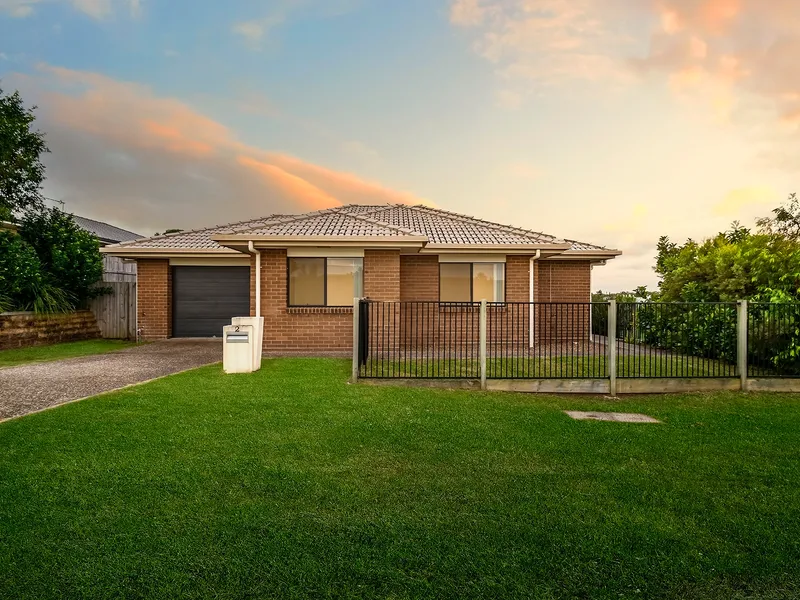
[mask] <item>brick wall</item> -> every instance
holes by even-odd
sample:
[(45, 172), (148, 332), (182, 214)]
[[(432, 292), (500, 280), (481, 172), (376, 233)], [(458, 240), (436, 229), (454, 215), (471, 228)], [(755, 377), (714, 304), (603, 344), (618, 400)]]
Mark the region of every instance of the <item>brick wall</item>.
[(171, 336), (172, 316), (172, 292), (171, 271), (168, 259), (138, 259), (137, 264), (138, 277), (137, 290), (137, 325), (142, 339), (147, 340), (164, 339)]
[[(589, 261), (548, 261), (539, 262), (538, 285), (536, 299), (537, 303), (587, 303), (591, 301), (591, 265)], [(538, 339), (544, 341), (587, 340), (590, 333), (590, 308), (586, 305), (555, 304), (551, 306), (537, 306), (535, 319), (538, 324), (537, 329)]]
[(89, 311), (77, 311), (73, 313), (56, 314), (12, 313), (0, 315), (0, 349), (6, 349), (99, 338), (100, 334), (94, 315)]
[[(262, 314), (265, 318), (264, 350), (268, 352), (289, 353), (343, 354), (352, 352), (353, 321), (351, 307), (315, 308), (287, 307), (287, 254), (285, 249), (263, 250), (261, 262), (262, 288)], [(364, 295), (377, 301), (397, 301), (400, 297), (400, 251), (374, 251), (366, 250), (364, 258)]]
[(439, 301), (439, 264), (437, 255), (402, 255), (400, 259), (400, 300), (405, 302), (416, 301)]
[[(265, 318), (264, 350), (273, 352), (346, 353), (352, 350), (352, 308), (287, 308), (287, 252), (281, 248), (262, 251), (262, 314)], [(439, 301), (439, 263), (436, 255), (400, 255), (399, 251), (367, 250), (364, 259), (364, 295), (375, 301)], [(138, 293), (138, 325), (145, 340), (162, 339), (171, 335), (171, 275), (168, 260), (144, 259), (138, 261), (139, 278)], [(534, 262), (536, 303), (585, 302), (590, 301), (590, 263), (586, 261), (546, 261)], [(461, 315), (449, 310), (444, 317), (438, 309), (430, 322), (435, 335), (427, 337), (427, 343), (471, 343), (477, 339), (477, 317), (475, 312)], [(535, 317), (542, 340), (568, 335), (582, 337), (589, 320), (575, 308), (567, 319), (566, 309), (542, 309)], [(373, 333), (383, 335), (385, 344), (397, 345), (421, 334), (422, 321), (418, 307), (416, 316), (397, 313), (374, 324)], [(506, 264), (506, 298), (508, 302), (528, 302), (530, 256), (508, 256)], [(520, 343), (527, 343), (528, 310), (517, 310), (512, 323), (508, 311), (489, 314), (489, 342), (511, 335)], [(251, 314), (255, 314), (255, 256), (251, 260)], [(466, 333), (463, 339), (453, 331), (462, 327)]]
[(538, 263), (538, 288), (536, 298), (536, 302), (591, 302), (591, 267), (589, 261), (564, 261), (546, 260)]

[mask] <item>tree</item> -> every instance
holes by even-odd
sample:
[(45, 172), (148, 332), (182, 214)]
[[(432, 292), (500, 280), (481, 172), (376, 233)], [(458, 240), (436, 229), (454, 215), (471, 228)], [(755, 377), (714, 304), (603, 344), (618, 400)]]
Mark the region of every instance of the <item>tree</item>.
[(19, 228), (19, 235), (35, 252), (48, 282), (65, 293), (72, 301), (74, 308), (100, 293), (93, 285), (102, 278), (103, 266), (97, 238), (79, 227), (70, 215), (54, 208), (35, 212), (29, 212), (22, 218)]
[(757, 223), (762, 233), (769, 235), (779, 235), (794, 240), (800, 240), (800, 200), (795, 192), (789, 196), (787, 204), (779, 207), (773, 210), (773, 217), (758, 219)]
[(40, 155), (49, 151), (45, 143), (43, 134), (31, 128), (35, 118), (33, 111), (36, 107), (26, 109), (18, 92), (6, 96), (0, 88), (0, 220), (16, 220), (17, 216), (29, 210), (40, 210), (43, 206), (41, 188), (45, 169), (40, 160)]

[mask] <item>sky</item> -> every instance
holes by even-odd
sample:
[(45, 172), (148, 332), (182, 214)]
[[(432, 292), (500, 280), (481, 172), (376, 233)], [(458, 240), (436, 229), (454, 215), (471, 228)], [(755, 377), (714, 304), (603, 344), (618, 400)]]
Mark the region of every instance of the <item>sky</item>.
[(46, 196), (62, 201), (68, 211), (147, 234), (170, 228), (196, 228), (273, 214), (298, 213), (350, 203), (420, 202), (473, 216), (620, 249), (624, 255), (593, 271), (593, 290), (618, 291), (658, 283), (652, 268), (659, 235), (679, 241), (709, 237), (737, 220), (749, 227), (794, 192), (800, 161), (800, 0), (227, 0), (0, 0), (0, 88), (20, 91), (27, 105), (37, 105), (37, 125), (48, 142)]

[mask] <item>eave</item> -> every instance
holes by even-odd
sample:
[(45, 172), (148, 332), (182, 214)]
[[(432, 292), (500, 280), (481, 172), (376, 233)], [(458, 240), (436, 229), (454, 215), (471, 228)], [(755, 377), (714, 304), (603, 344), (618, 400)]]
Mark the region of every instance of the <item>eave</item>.
[(120, 247), (109, 246), (100, 248), (100, 253), (127, 258), (163, 258), (180, 257), (193, 258), (224, 257), (239, 256), (244, 253), (229, 248), (209, 249), (187, 248), (164, 248)]
[(581, 261), (602, 262), (607, 260), (611, 260), (618, 256), (622, 255), (622, 251), (613, 249), (599, 249), (595, 250), (571, 250), (555, 255), (544, 258), (541, 260), (560, 261), (570, 261), (568, 260)]

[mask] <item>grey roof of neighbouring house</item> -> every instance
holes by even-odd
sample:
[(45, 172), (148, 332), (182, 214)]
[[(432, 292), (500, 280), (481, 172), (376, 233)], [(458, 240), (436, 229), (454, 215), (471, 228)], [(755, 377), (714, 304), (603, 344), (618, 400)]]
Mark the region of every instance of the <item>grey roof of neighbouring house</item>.
[(74, 220), (80, 227), (96, 236), (100, 241), (112, 244), (143, 239), (143, 236), (109, 224), (104, 222), (99, 221), (76, 215), (72, 215)]
[(306, 237), (346, 238), (351, 237), (424, 239), (429, 246), (462, 246), (466, 249), (493, 246), (535, 246), (559, 245), (571, 252), (618, 252), (601, 246), (558, 238), (552, 235), (512, 226), (504, 225), (421, 205), (414, 206), (394, 204), (390, 205), (349, 205), (297, 215), (274, 215), (258, 219), (165, 235), (117, 244), (117, 248), (165, 249), (231, 252), (213, 239), (222, 236), (251, 236), (255, 238)]

